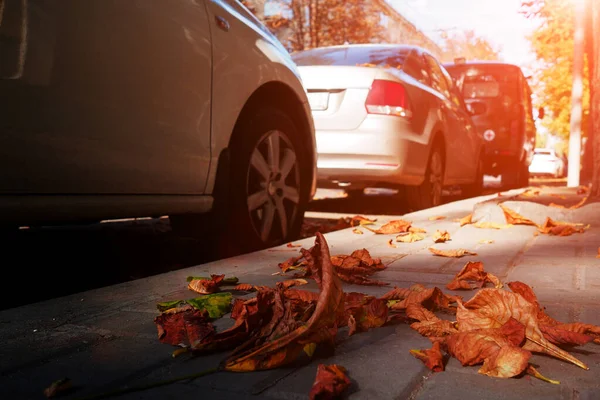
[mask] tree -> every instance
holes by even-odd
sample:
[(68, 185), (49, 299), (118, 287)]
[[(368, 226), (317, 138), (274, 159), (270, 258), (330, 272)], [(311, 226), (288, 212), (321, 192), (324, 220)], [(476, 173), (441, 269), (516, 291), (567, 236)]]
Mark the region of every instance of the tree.
[[(295, 51), (324, 46), (348, 43), (371, 43), (383, 41), (385, 31), (380, 22), (380, 12), (374, 2), (367, 0), (272, 0), (276, 5), (278, 12), (270, 15), (265, 15), (261, 20), (279, 39), (289, 51)], [(244, 3), (257, 15), (256, 8), (252, 7), (251, 0)]]
[[(521, 9), (525, 16), (538, 21), (538, 26), (528, 38), (534, 51), (540, 66), (534, 75), (533, 88), (537, 95), (537, 106), (543, 106), (549, 115), (541, 123), (554, 135), (568, 140), (570, 129), (571, 96), (573, 81), (574, 16), (574, 5), (572, 1), (556, 0), (531, 0), (522, 2)], [(590, 103), (589, 86), (586, 77), (584, 84), (582, 136), (586, 137)], [(588, 67), (583, 73), (588, 77)]]
[(442, 59), (443, 62), (452, 62), (455, 58), (462, 57), (466, 58), (468, 60), (497, 60), (500, 58), (499, 53), (499, 49), (495, 47), (485, 39), (477, 36), (475, 32), (471, 30), (468, 30), (463, 32), (454, 34), (449, 36), (445, 39), (444, 52)]

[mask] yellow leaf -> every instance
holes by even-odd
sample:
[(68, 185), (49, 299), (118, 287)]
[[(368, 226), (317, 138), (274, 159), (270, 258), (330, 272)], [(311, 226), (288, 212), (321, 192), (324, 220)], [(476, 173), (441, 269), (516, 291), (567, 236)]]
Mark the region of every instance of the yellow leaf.
[(396, 238), (396, 242), (411, 243), (423, 240), (426, 236), (422, 233), (417, 233), (409, 232), (407, 233), (398, 235)]
[(303, 351), (310, 357), (312, 357), (317, 347), (317, 343), (308, 343), (303, 347)]
[(362, 234), (360, 235), (364, 234), (364, 232), (358, 228), (354, 228), (352, 232), (355, 234)]
[(460, 219), (459, 222), (461, 227), (465, 225), (473, 223), (472, 222), (472, 214), (470, 214)]
[(519, 224), (524, 225), (528, 225), (537, 226), (537, 224), (529, 219), (526, 218), (516, 212), (501, 204), (499, 206), (503, 211), (507, 223), (511, 225), (517, 225)]
[(429, 251), (435, 255), (439, 256), (448, 257), (458, 258), (462, 257), (466, 255), (477, 255), (477, 253), (469, 251), (469, 250), (462, 249), (444, 250), (440, 250), (433, 248), (429, 248)]
[(487, 221), (489, 222), (479, 222), (474, 224), (475, 228), (486, 229), (506, 229), (512, 227), (512, 225), (508, 224), (501, 224), (493, 222)]
[(434, 243), (443, 243), (449, 240), (451, 240), (450, 235), (447, 231), (443, 230), (445, 231), (436, 230), (435, 234), (433, 236)]

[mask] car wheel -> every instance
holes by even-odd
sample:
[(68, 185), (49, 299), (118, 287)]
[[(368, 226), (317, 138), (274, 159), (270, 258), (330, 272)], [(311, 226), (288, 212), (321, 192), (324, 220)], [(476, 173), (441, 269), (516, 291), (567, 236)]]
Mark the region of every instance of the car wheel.
[(471, 184), (467, 185), (463, 188), (463, 198), (470, 198), (479, 196), (483, 193), (484, 183), (484, 162), (482, 158), (480, 158), (477, 163), (477, 168), (475, 182)]
[(501, 176), (501, 185), (503, 189), (508, 190), (523, 187), (529, 186), (529, 175), (528, 166), (523, 162), (515, 161), (516, 167), (511, 168), (504, 171)]
[(439, 144), (435, 144), (430, 155), (423, 183), (417, 186), (407, 186), (405, 191), (406, 195), (407, 206), (414, 211), (434, 207), (442, 204), (442, 195), (444, 171), (444, 157), (442, 152), (442, 148)]
[(231, 147), (231, 162), (227, 201), (228, 209), (224, 210), (227, 229), (227, 243), (233, 246), (232, 251), (238, 253), (274, 246), (297, 239), (302, 225), (310, 191), (310, 167), (301, 137), (301, 133), (294, 123), (285, 113), (273, 108), (263, 108), (237, 124)]

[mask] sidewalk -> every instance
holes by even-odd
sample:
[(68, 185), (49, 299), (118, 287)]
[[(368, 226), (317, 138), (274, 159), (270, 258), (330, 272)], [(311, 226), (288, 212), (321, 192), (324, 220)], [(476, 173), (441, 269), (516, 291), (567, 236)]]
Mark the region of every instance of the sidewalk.
[[(523, 189), (461, 201), (401, 216), (377, 216), (376, 227), (399, 217), (427, 231), (427, 237), (420, 242), (387, 244), (395, 235), (377, 235), (365, 229), (363, 234), (355, 234), (351, 228), (325, 234), (332, 255), (347, 254), (365, 247), (373, 257), (381, 258), (388, 267), (371, 277), (390, 284), (382, 287), (344, 284), (344, 292), (359, 292), (380, 296), (395, 286), (405, 288), (417, 283), (469, 298), (476, 292), (450, 291), (444, 287), (468, 261), (482, 261), (486, 272), (496, 275), (502, 282), (521, 281), (532, 287), (547, 314), (563, 322), (582, 322), (600, 326), (600, 259), (596, 258), (600, 244), (600, 203), (590, 203), (571, 210), (585, 195), (568, 188), (545, 188), (531, 197), (519, 196)], [(187, 288), (186, 276), (207, 276), (212, 273), (238, 277), (244, 283), (272, 286), (286, 278), (272, 274), (279, 271), (277, 264), (297, 254), (298, 248), (279, 247), (267, 250), (0, 312), (0, 399), (44, 399), (43, 390), (57, 380), (68, 376), (76, 389), (58, 398), (77, 399), (119, 388), (142, 385), (199, 372), (217, 366), (227, 353), (191, 358), (184, 356), (172, 359), (173, 347), (159, 342), (155, 322), (157, 302), (198, 297)], [(580, 400), (600, 398), (600, 345), (592, 343), (567, 350), (590, 367), (586, 370), (554, 358), (535, 354), (531, 361), (544, 376), (561, 382), (558, 386), (528, 376), (505, 379), (488, 377), (477, 373), (480, 366), (464, 367), (454, 358), (450, 358), (443, 372), (433, 373), (408, 352), (412, 349), (429, 349), (432, 343), (403, 322), (348, 336), (342, 331), (333, 355), (325, 359), (316, 359), (307, 365), (247, 373), (219, 372), (208, 376), (115, 397), (121, 399), (308, 399), (318, 363), (339, 364), (345, 367), (352, 382), (349, 392), (350, 399), (433, 399), (456, 400), (485, 399), (567, 399)], [(515, 225), (507, 229), (480, 229), (471, 224), (462, 226), (455, 221), (472, 213), (472, 222), (506, 223), (499, 202), (537, 223), (543, 223), (547, 216), (555, 220), (591, 224), (585, 232), (563, 237), (538, 234), (535, 226)], [(436, 257), (427, 249), (432, 246), (439, 249), (468, 249), (478, 255), (459, 258)], [(36, 279), (24, 273), (22, 282), (4, 282), (5, 290), (10, 286), (17, 286), (21, 296), (27, 296), (27, 279)], [(437, 230), (447, 230), (452, 241), (434, 245), (430, 235)], [(85, 271), (82, 262), (82, 274), (69, 279), (92, 279), (103, 271)], [(232, 323), (227, 314), (215, 323), (219, 331)], [(294, 242), (308, 249), (314, 244), (314, 237)], [(314, 280), (301, 289), (318, 290)], [(553, 202), (568, 208), (548, 207)], [(482, 244), (481, 240), (494, 240), (492, 244)]]

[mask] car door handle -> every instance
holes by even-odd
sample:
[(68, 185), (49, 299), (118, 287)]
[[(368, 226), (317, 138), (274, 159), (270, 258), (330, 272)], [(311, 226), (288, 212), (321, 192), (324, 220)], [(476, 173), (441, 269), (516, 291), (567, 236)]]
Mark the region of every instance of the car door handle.
[(220, 16), (215, 16), (215, 20), (218, 27), (223, 30), (223, 31), (228, 32), (230, 28), (230, 24), (229, 23), (224, 17)]

